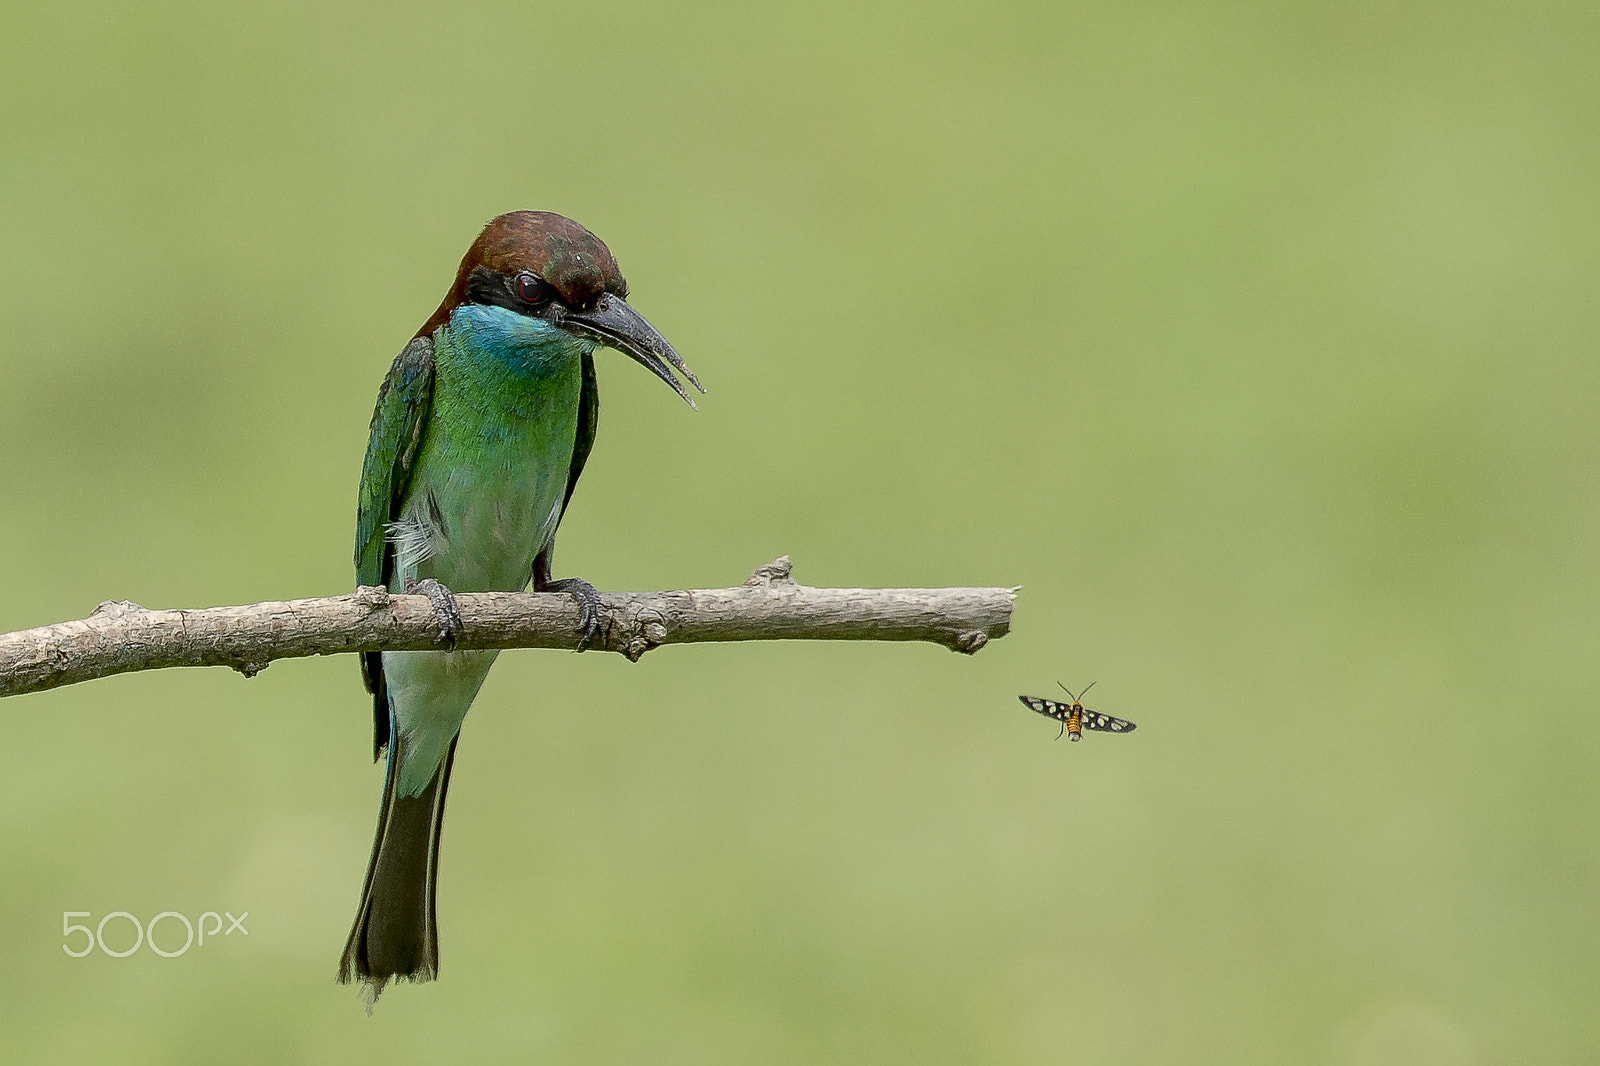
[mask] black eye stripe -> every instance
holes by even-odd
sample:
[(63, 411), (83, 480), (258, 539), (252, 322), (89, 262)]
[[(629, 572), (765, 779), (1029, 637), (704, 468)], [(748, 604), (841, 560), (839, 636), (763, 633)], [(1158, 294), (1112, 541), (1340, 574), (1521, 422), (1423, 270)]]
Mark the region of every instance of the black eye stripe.
[[(473, 304), (499, 306), (516, 312), (544, 317), (543, 310), (551, 304), (560, 302), (553, 287), (535, 275), (525, 272), (509, 277), (481, 264), (469, 275), (466, 286), (466, 300)], [(530, 294), (534, 299), (527, 299), (522, 293)]]

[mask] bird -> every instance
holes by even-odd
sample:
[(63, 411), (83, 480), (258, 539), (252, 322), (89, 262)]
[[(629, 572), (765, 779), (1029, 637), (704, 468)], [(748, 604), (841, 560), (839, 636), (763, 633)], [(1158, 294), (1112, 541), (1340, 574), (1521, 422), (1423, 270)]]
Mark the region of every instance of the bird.
[(359, 982), (369, 1010), (390, 980), (429, 981), (438, 975), (436, 904), (437, 866), (445, 798), (462, 722), (498, 653), (492, 650), (454, 650), (461, 623), (453, 592), (532, 589), (571, 594), (581, 605), (576, 650), (585, 649), (598, 630), (601, 597), (587, 580), (551, 576), (554, 538), (595, 441), (599, 401), (593, 353), (601, 347), (622, 351), (696, 406), (674, 369), (703, 394), (704, 388), (670, 343), (627, 302), (628, 287), (609, 248), (583, 225), (548, 211), (514, 211), (492, 219), (469, 247), (442, 302), (395, 358), (379, 389), (359, 485), (355, 559), (357, 584), (428, 595), (439, 622), (441, 650), (362, 652), (360, 669), (374, 709), (374, 761), (387, 753), (381, 809), (358, 910), (337, 971), (339, 983)]

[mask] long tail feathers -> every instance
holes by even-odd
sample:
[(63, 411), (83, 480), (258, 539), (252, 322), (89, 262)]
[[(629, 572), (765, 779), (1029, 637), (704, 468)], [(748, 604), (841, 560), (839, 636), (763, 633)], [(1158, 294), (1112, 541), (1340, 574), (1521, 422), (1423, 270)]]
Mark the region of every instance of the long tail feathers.
[(383, 799), (360, 905), (340, 963), (338, 981), (345, 984), (359, 978), (368, 1011), (391, 979), (425, 982), (438, 976), (438, 952), (435, 908), (439, 843), (446, 793), (456, 745), (454, 740), (430, 784), (415, 798), (398, 795), (400, 739), (391, 732)]

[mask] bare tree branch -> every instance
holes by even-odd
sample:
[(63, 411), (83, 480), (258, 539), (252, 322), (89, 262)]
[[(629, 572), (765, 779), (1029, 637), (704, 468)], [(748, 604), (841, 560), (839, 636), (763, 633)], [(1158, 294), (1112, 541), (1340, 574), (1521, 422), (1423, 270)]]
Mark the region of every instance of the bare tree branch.
[[(127, 601), (104, 601), (89, 618), (0, 635), (0, 697), (38, 691), (120, 673), (178, 666), (229, 666), (251, 677), (275, 659), (378, 650), (439, 650), (439, 628), (431, 602), (422, 595), (392, 595), (382, 588), (362, 587), (353, 593), (333, 597), (187, 610), (149, 610)], [(782, 639), (929, 641), (970, 654), (1009, 631), (1015, 588), (865, 589), (806, 587), (793, 582), (788, 556), (758, 568), (742, 586), (722, 589), (602, 594), (602, 625), (590, 648), (620, 652), (635, 662), (652, 647), (672, 643)], [(454, 646), (459, 649), (574, 648), (580, 619), (577, 602), (565, 593), (458, 593), (463, 627)]]

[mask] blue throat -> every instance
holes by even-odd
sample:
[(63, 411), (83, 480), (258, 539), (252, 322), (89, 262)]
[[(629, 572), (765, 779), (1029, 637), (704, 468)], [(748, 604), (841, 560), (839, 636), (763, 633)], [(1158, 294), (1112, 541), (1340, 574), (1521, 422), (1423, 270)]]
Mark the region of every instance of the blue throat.
[(454, 310), (447, 325), (434, 336), (436, 345), (447, 346), (471, 363), (483, 365), (483, 370), (491, 376), (503, 379), (551, 379), (567, 372), (581, 355), (594, 350), (595, 343), (577, 337), (543, 320), (528, 317), (498, 306), (463, 304)]

